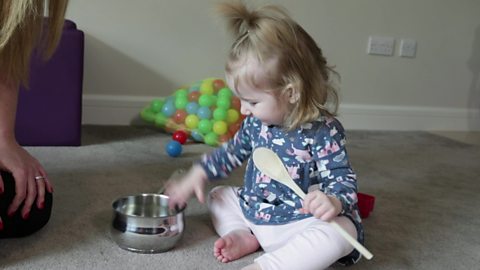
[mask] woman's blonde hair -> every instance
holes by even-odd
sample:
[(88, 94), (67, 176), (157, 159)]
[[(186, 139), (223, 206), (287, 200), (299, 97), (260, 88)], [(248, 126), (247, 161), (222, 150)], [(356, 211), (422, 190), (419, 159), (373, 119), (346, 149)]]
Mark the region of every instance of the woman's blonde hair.
[[(0, 0), (0, 72), (7, 82), (16, 85), (20, 83), (27, 85), (28, 83), (30, 58), (33, 50), (36, 48), (43, 50), (45, 58), (51, 57), (59, 41), (61, 35), (64, 22), (64, 16), (68, 0)], [(44, 16), (49, 17), (44, 20)]]
[[(299, 25), (292, 19), (284, 9), (278, 6), (268, 5), (251, 11), (242, 1), (220, 3), (217, 7), (218, 12), (227, 18), (229, 29), (233, 32), (235, 39), (230, 51), (226, 65), (226, 73), (233, 76), (236, 85), (239, 80), (246, 80), (256, 86), (262, 81), (267, 81), (269, 89), (278, 90), (284, 94), (287, 89), (293, 90), (299, 99), (293, 106), (292, 111), (285, 120), (284, 127), (288, 130), (298, 127), (302, 124), (317, 119), (321, 116), (335, 116), (338, 109), (338, 94), (331, 81), (331, 74), (339, 75), (328, 64), (321, 50), (311, 36)], [(259, 76), (248, 71), (236, 74), (237, 69), (252, 55), (259, 64), (270, 69)], [(273, 67), (267, 63), (276, 63)]]

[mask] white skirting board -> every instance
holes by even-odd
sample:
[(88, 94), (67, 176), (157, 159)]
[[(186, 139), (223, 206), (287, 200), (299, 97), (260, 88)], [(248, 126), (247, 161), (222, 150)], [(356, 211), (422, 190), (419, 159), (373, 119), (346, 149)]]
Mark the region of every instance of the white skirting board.
[[(437, 107), (399, 106), (368, 105), (350, 104), (341, 104), (338, 117), (346, 129), (355, 130), (419, 130), (430, 131), (441, 130), (464, 131), (480, 131), (480, 108), (472, 109)], [(152, 101), (156, 97), (148, 96), (125, 96), (103, 95), (83, 95), (83, 107), (82, 124), (107, 125), (120, 125), (143, 124), (139, 117), (140, 111)]]

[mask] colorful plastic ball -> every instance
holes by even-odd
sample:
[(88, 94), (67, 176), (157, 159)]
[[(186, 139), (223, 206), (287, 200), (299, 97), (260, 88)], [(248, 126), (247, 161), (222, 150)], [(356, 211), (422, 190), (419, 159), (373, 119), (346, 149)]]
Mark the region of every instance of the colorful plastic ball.
[(219, 96), (217, 97), (225, 97), (229, 99), (231, 99), (231, 98), (233, 95), (232, 91), (229, 88), (225, 87), (219, 90), (217, 95)]
[(155, 114), (151, 108), (147, 107), (143, 109), (140, 114), (142, 119), (147, 122), (154, 122), (155, 120)]
[(195, 130), (193, 130), (190, 134), (194, 141), (195, 140), (197, 142), (204, 142), (203, 136), (199, 131)]
[(182, 145), (177, 141), (173, 140), (171, 141), (166, 144), (165, 149), (168, 155), (172, 157), (177, 157), (181, 154), (182, 150)]
[(185, 119), (187, 116), (187, 112), (184, 110), (178, 109), (180, 110), (176, 110), (175, 114), (173, 116), (173, 120), (176, 122), (174, 123), (180, 124), (184, 123)]
[(221, 89), (225, 87), (225, 83), (224, 81), (220, 79), (217, 79), (212, 82), (212, 83), (215, 91), (219, 91)]
[(208, 107), (200, 107), (197, 112), (197, 117), (198, 115), (200, 119), (207, 119), (211, 118), (212, 113), (211, 112), (210, 108)]
[(234, 123), (230, 125), (228, 129), (229, 129), (229, 133), (233, 135), (234, 134), (240, 129), (241, 125), (242, 122), (236, 122), (238, 123)]
[(229, 97), (218, 97), (217, 100), (216, 104), (218, 108), (229, 109), (231, 105), (231, 102)]
[(240, 117), (240, 113), (236, 110), (234, 109), (230, 109), (227, 111), (227, 115), (226, 120), (228, 124), (230, 124), (234, 123), (238, 121)]
[(208, 119), (201, 119), (198, 125), (198, 129), (202, 134), (206, 134), (212, 131), (213, 123)]
[(177, 130), (179, 131), (174, 132), (172, 136), (172, 139), (180, 143), (180, 144), (184, 144), (187, 141), (188, 137), (187, 133), (181, 130)]
[(209, 145), (212, 146), (216, 146), (218, 143), (218, 135), (213, 132), (210, 132), (204, 136), (204, 142)]
[(193, 91), (189, 93), (187, 97), (188, 97), (188, 100), (192, 102), (195, 101), (193, 102), (198, 102), (198, 100), (201, 94), (199, 91)]
[(183, 89), (179, 89), (175, 91), (175, 98), (177, 99), (182, 98), (186, 98), (188, 95), (188, 90), (181, 88)]
[(169, 117), (173, 115), (175, 113), (176, 109), (176, 108), (173, 102), (169, 101), (168, 101), (163, 105), (161, 113), (167, 117)]
[(197, 115), (188, 115), (185, 119), (185, 124), (189, 129), (193, 129), (197, 128), (199, 121), (199, 119)]
[(220, 121), (221, 120), (225, 120), (227, 118), (228, 114), (226, 109), (220, 108), (216, 108), (213, 113), (213, 116), (214, 120)]
[(179, 97), (175, 99), (175, 105), (176, 109), (185, 109), (186, 106), (189, 102), (187, 96), (183, 96), (185, 97)]
[(200, 106), (207, 107), (209, 107), (213, 105), (215, 100), (214, 99), (212, 95), (207, 94), (203, 94), (201, 95), (200, 96), (198, 102)]
[(227, 133), (228, 129), (228, 126), (225, 121), (217, 121), (213, 124), (213, 128), (212, 128), (215, 134), (219, 135), (223, 135), (223, 134)]
[(231, 99), (231, 108), (236, 109), (234, 110), (240, 111), (241, 106), (241, 102), (239, 98), (235, 96), (234, 95)]
[(151, 108), (153, 112), (157, 113), (161, 112), (163, 106), (165, 102), (165, 101), (158, 99), (153, 99), (150, 104), (150, 108)]
[(211, 95), (214, 93), (214, 89), (213, 86), (212, 81), (208, 80), (205, 80), (200, 86), (200, 91), (202, 94), (206, 94)]
[(229, 134), (222, 134), (224, 135), (220, 135), (218, 138), (219, 142), (223, 143), (228, 141), (231, 137)]
[(198, 103), (194, 102), (189, 102), (185, 108), (188, 114), (196, 114), (198, 110), (199, 106)]

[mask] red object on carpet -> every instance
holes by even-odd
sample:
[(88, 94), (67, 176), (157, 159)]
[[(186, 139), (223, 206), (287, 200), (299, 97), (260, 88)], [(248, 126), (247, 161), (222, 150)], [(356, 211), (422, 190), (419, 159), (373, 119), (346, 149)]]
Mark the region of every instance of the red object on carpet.
[(359, 193), (357, 194), (358, 198), (358, 205), (360, 213), (361, 218), (366, 219), (369, 215), (373, 210), (375, 201), (375, 197), (374, 196), (363, 193)]

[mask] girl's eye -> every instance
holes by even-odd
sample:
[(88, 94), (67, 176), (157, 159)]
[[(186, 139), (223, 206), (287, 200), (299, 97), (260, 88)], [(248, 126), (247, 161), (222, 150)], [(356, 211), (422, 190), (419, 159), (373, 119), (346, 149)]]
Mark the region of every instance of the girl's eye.
[(247, 102), (252, 106), (254, 106), (258, 103), (257, 102), (251, 101)]

